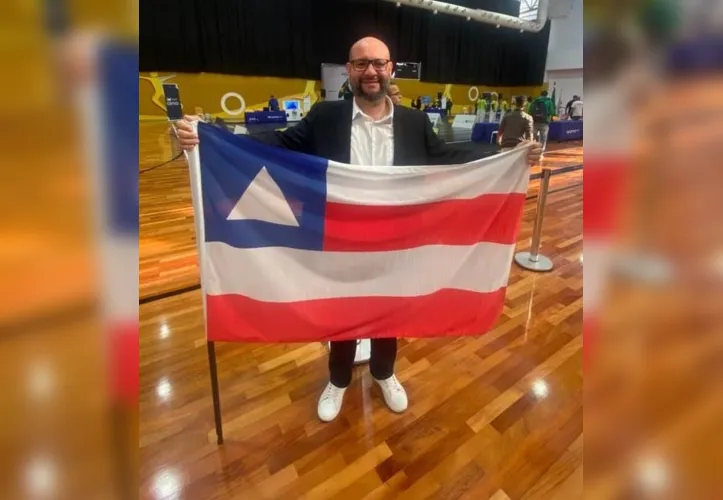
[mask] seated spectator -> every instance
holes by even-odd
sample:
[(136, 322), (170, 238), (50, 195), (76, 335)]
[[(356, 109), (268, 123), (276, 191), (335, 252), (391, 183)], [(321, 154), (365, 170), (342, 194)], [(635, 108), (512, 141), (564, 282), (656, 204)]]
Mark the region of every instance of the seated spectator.
[(531, 140), (533, 133), (533, 117), (524, 111), (525, 98), (521, 96), (517, 96), (514, 102), (515, 106), (514, 110), (504, 115), (500, 124), (498, 132), (498, 143), (503, 151), (511, 149), (515, 147), (520, 143), (526, 140)]

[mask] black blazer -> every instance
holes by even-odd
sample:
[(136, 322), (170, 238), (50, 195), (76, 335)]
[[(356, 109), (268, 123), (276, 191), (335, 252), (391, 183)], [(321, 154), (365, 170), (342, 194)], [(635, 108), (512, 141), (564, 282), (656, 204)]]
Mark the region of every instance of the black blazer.
[[(274, 131), (254, 134), (251, 136), (268, 144), (344, 163), (350, 163), (351, 137), (351, 125), (353, 109), (353, 100), (344, 101), (325, 101), (315, 104), (301, 122), (283, 131)], [(394, 165), (459, 164), (495, 154), (495, 150), (485, 150), (453, 147), (445, 144), (434, 132), (426, 113), (395, 104), (393, 120), (394, 140)]]

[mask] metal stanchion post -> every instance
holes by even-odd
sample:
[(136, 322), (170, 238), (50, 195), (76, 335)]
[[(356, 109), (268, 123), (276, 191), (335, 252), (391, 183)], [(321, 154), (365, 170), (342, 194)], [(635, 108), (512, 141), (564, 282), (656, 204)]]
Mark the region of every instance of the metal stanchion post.
[(549, 168), (545, 168), (542, 172), (541, 184), (538, 198), (536, 218), (532, 238), (530, 252), (518, 252), (514, 257), (515, 262), (522, 267), (529, 270), (539, 272), (545, 272), (553, 270), (553, 264), (551, 260), (543, 255), (539, 255), (540, 238), (550, 179), (551, 172)]

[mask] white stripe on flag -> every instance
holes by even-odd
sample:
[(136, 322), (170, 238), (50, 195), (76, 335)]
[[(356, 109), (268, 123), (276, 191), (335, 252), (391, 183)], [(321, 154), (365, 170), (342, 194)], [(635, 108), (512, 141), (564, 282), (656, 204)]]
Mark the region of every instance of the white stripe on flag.
[(327, 173), (327, 201), (332, 202), (359, 205), (373, 205), (394, 206), (426, 203), (442, 200), (475, 198), (483, 194), (504, 193), (526, 193), (529, 176), (528, 167), (526, 159), (528, 148), (521, 148), (476, 161), (458, 165), (426, 166), (369, 166), (349, 165), (330, 161)]
[(507, 284), (514, 246), (484, 242), (469, 246), (426, 246), (396, 251), (363, 253), (349, 252), (326, 252), (274, 247), (243, 249), (235, 248), (221, 242), (204, 243), (208, 267), (204, 288), (208, 295), (239, 294), (259, 301), (272, 302), (289, 302), (319, 299), (355, 297), (410, 297), (426, 295), (441, 289), (457, 289), (484, 293), (496, 291)]

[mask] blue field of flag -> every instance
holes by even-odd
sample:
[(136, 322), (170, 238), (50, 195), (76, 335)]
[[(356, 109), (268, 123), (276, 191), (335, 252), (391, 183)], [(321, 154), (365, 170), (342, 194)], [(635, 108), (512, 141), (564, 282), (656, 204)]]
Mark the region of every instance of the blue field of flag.
[(238, 136), (204, 123), (199, 123), (201, 176), (206, 242), (224, 242), (237, 248), (282, 247), (312, 250), (323, 249), (326, 196), (326, 173), (328, 162), (322, 159), (269, 146), (251, 138)]
[(137, 47), (113, 43), (107, 43), (101, 47), (99, 56), (102, 129), (105, 136), (102, 167), (106, 171), (104, 191), (109, 197), (109, 205), (108, 222), (112, 230), (120, 234), (137, 236), (139, 220), (138, 173), (138, 159), (139, 149), (137, 112), (139, 89), (136, 81), (139, 57)]

